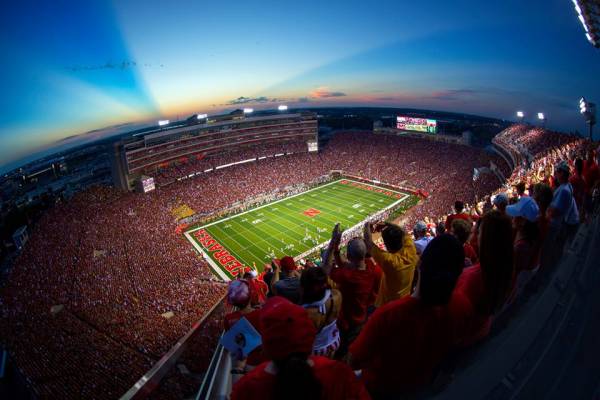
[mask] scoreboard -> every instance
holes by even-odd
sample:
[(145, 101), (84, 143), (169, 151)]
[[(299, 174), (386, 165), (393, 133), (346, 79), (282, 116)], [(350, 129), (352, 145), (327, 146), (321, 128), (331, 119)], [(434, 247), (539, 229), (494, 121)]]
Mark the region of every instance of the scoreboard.
[(437, 134), (437, 121), (433, 119), (420, 118), (416, 118), (404, 116), (397, 116), (397, 129), (401, 130)]

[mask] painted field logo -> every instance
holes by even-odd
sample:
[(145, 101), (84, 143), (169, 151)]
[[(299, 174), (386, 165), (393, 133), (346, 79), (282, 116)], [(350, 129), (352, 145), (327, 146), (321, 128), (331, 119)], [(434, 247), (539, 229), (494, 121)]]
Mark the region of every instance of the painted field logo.
[(318, 209), (312, 208), (310, 208), (306, 210), (302, 213), (305, 215), (312, 218), (321, 213)]
[(201, 244), (203, 248), (207, 250), (217, 262), (227, 270), (232, 276), (249, 271), (251, 268), (244, 265), (219, 244), (208, 232), (203, 229), (194, 232), (193, 235), (197, 241)]

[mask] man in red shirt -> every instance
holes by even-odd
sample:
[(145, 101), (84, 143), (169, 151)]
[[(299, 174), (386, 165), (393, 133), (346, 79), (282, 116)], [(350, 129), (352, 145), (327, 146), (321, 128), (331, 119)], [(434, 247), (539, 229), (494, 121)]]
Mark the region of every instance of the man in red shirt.
[(454, 287), (464, 265), (464, 251), (458, 240), (451, 235), (445, 233), (431, 241), (421, 256), (418, 285), (415, 294), (388, 303), (375, 311), (354, 343), (350, 347), (350, 363), (354, 369), (362, 369), (362, 375), (368, 390), (374, 397), (393, 398), (413, 392), (430, 382), (433, 378), (435, 368), (439, 365), (460, 340), (462, 332), (460, 328), (472, 312), (471, 303), (459, 292), (455, 292)]
[(461, 201), (456, 201), (454, 206), (456, 213), (448, 216), (445, 222), (445, 228), (448, 233), (451, 229), (451, 225), (453, 220), (458, 219), (462, 219), (467, 221), (471, 221), (471, 220), (470, 216), (466, 213), (463, 212), (464, 208), (464, 203)]
[(583, 161), (581, 158), (577, 158), (574, 163), (575, 167), (575, 173), (569, 177), (569, 182), (572, 186), (573, 194), (577, 207), (581, 214), (585, 194), (586, 190), (586, 184), (583, 175)]
[[(364, 400), (371, 399), (362, 382), (358, 380), (349, 366), (343, 363), (323, 357), (310, 355), (316, 335), (316, 329), (305, 309), (292, 303), (284, 298), (276, 296), (267, 301), (262, 309), (261, 322), (262, 330), (261, 334), (263, 348), (270, 361), (263, 363), (242, 377), (232, 388), (231, 400), (265, 400), (278, 399), (303, 400), (307, 399), (340, 400), (351, 399)], [(239, 372), (234, 370), (234, 374)]]
[(366, 244), (362, 238), (355, 238), (349, 241), (347, 245), (346, 260), (341, 256), (339, 248), (341, 233), (336, 225), (330, 242), (336, 266), (331, 261), (323, 264), (323, 269), (336, 284), (342, 295), (342, 307), (338, 319), (338, 326), (342, 334), (342, 346), (337, 355), (343, 355), (349, 343), (355, 339), (367, 319), (368, 308), (374, 304), (381, 279), (381, 272), (373, 260), (367, 257)]

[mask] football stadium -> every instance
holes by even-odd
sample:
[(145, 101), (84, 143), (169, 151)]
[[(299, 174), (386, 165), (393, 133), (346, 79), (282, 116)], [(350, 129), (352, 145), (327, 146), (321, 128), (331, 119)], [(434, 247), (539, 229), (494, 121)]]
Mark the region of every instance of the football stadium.
[(6, 5), (6, 16), (6, 52), (15, 58), (1, 75), (9, 101), (0, 128), (0, 399), (523, 399), (556, 398), (591, 399), (600, 397), (600, 268), (600, 146), (594, 131), (597, 101), (600, 97), (599, 6), (592, 0), (551, 0), (548, 5), (517, 4), (460, 4), (377, 1), (372, 4), (275, 4), (252, 7), (229, 4), (107, 4)]
[(342, 224), (343, 229), (350, 232), (362, 227), (362, 222), (400, 205), (412, 195), (364, 183), (342, 179), (267, 204), (202, 226), (187, 230), (185, 236), (201, 254), (203, 254), (215, 273), (223, 279), (231, 279), (244, 272), (244, 266), (250, 266), (258, 272), (262, 272), (264, 264), (288, 254), (292, 255), (299, 259), (314, 252), (317, 247), (326, 243), (330, 236), (331, 227), (338, 223)]

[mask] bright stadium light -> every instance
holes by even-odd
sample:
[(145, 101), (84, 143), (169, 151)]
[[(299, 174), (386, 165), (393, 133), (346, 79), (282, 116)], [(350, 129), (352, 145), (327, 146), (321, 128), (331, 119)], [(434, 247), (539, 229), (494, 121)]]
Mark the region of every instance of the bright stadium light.
[(545, 121), (545, 117), (544, 113), (540, 112), (538, 112), (537, 117), (538, 115), (538, 119), (543, 121), (544, 119)]
[(522, 118), (524, 117), (524, 112), (522, 111), (517, 111), (517, 117)]
[(197, 114), (197, 118), (198, 120), (205, 119), (206, 119), (208, 115), (206, 114)]
[(586, 112), (587, 112), (587, 104), (584, 98), (582, 97), (579, 102), (580, 109), (580, 113), (583, 114)]
[(163, 126), (168, 125), (170, 121), (168, 120), (159, 120), (158, 122), (158, 126)]
[(587, 101), (583, 96), (579, 101), (580, 113), (583, 115), (586, 122), (589, 126), (589, 138), (591, 142), (593, 139), (593, 127), (596, 122), (596, 108), (594, 103)]
[(286, 105), (279, 105), (278, 108), (279, 111), (284, 111), (288, 110), (288, 106)]
[(249, 114), (253, 112), (254, 110), (251, 108), (244, 108), (243, 110), (244, 114)]

